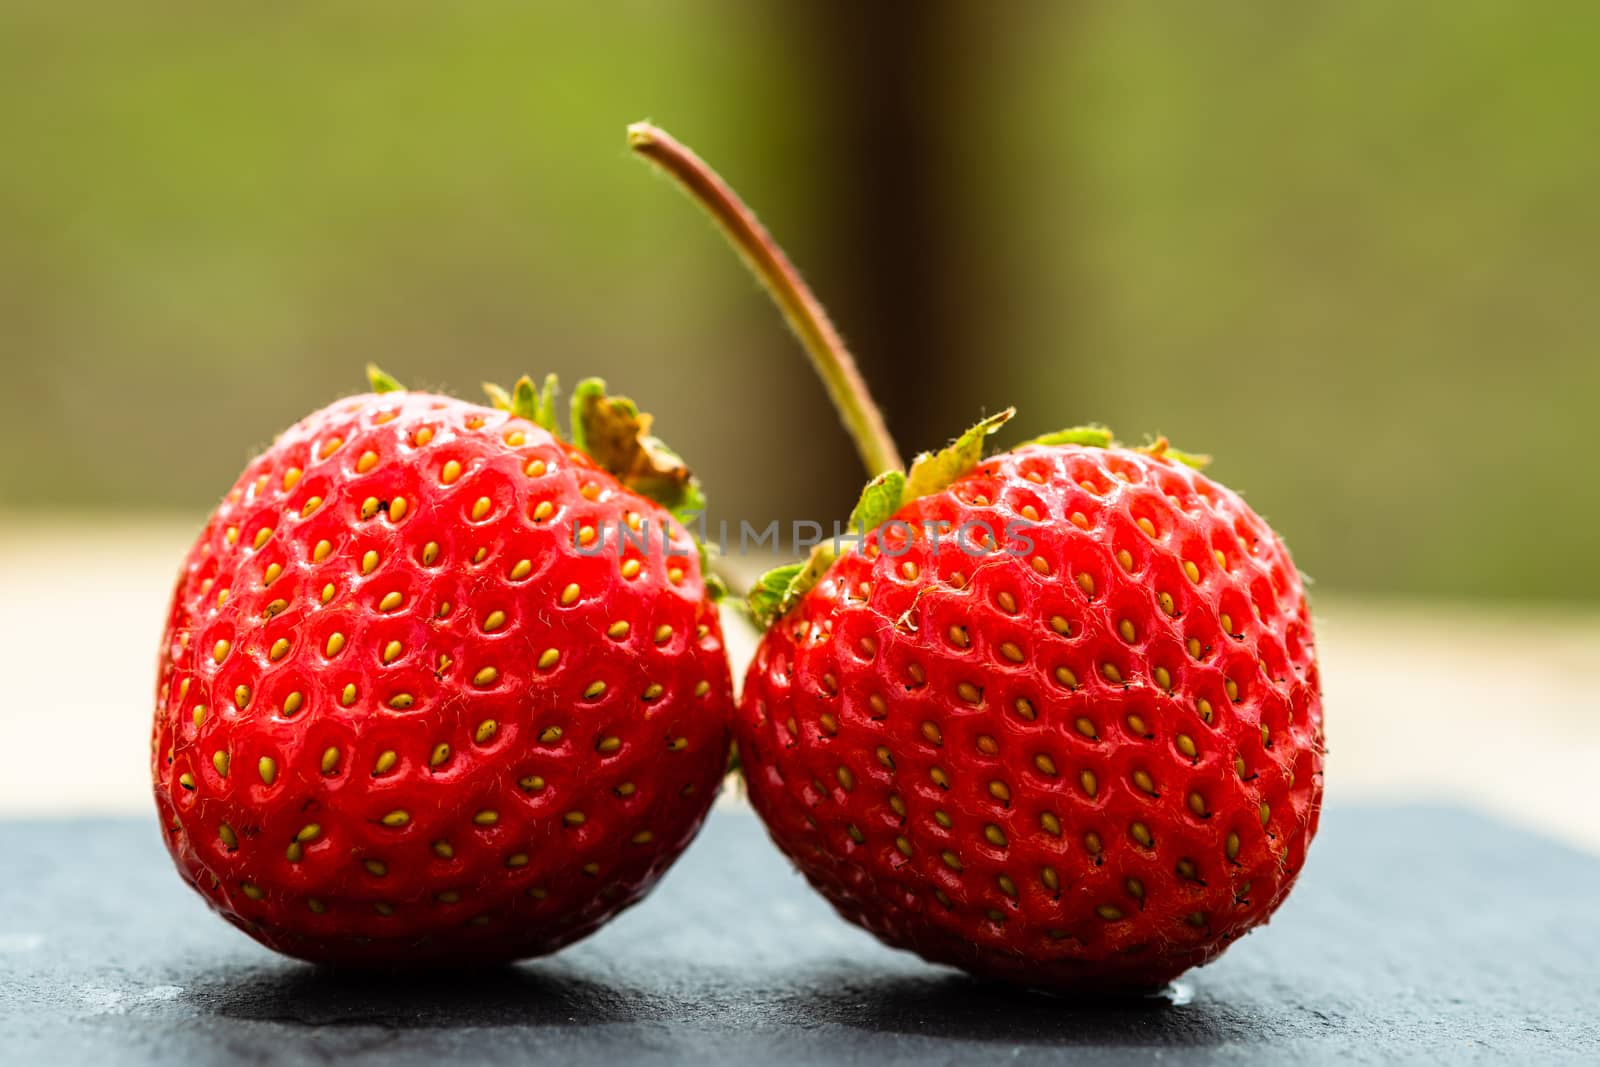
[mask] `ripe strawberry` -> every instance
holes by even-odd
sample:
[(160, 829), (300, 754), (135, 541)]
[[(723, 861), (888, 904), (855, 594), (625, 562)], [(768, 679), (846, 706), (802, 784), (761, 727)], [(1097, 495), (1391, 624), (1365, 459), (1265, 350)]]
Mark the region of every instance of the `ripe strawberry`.
[[(640, 898), (690, 841), (707, 812), (726, 764), (731, 685), (717, 617), (693, 542), (661, 543), (673, 522), (667, 508), (628, 485), (673, 504), (698, 503), (686, 470), (644, 433), (649, 418), (586, 382), (576, 396), (573, 445), (555, 434), (550, 382), (540, 402), (525, 379), (509, 412), (399, 388), (375, 373), (377, 392), (340, 401), (294, 425), (249, 466), (208, 522), (180, 572), (162, 650), (152, 755), (154, 791), (169, 849), (181, 872), (222, 916), (272, 948), (307, 960), (358, 963), (464, 963), (507, 960), (551, 952), (588, 933)], [(648, 548), (623, 532), (649, 532)]]
[(734, 729), (750, 797), (776, 843), (841, 913), (888, 943), (976, 973), (1032, 986), (1101, 991), (1152, 988), (1209, 959), (1276, 910), (1301, 870), (1322, 797), (1323, 713), (1308, 609), (1298, 574), (1278, 537), (1237, 495), (1199, 473), (1162, 441), (1142, 451), (1116, 447), (1103, 429), (1067, 430), (980, 463), (983, 440), (1012, 414), (986, 419), (937, 455), (920, 456), (907, 473), (827, 316), (748, 209), (694, 154), (654, 127), (631, 128), (631, 145), (677, 178), (710, 210), (779, 302), (828, 384), (874, 478), (849, 524), (867, 537), (844, 550), (823, 543), (806, 562), (768, 574), (750, 596), (757, 618), (771, 625), (747, 674)]
[(842, 913), (896, 946), (985, 975), (1046, 987), (1154, 987), (1213, 957), (1276, 909), (1301, 868), (1316, 822), (1322, 787), (1322, 713), (1308, 611), (1297, 573), (1277, 537), (1237, 495), (1167, 457), (1120, 448), (1032, 445), (991, 458), (944, 488), (908, 501), (893, 517), (913, 530), (968, 531), (965, 548), (951, 535), (909, 537), (895, 524), (844, 552), (765, 637), (747, 677), (734, 729), (752, 801), (781, 848)]

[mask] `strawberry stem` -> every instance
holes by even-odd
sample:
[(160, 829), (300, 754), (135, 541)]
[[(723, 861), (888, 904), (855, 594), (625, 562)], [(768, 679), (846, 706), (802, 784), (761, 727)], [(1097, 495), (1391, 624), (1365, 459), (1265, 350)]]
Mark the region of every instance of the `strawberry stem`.
[(628, 147), (672, 177), (689, 196), (709, 214), (779, 308), (817, 370), (870, 475), (903, 469), (903, 462), (853, 358), (824, 309), (779, 246), (730, 186), (700, 157), (661, 128), (642, 122), (628, 126)]

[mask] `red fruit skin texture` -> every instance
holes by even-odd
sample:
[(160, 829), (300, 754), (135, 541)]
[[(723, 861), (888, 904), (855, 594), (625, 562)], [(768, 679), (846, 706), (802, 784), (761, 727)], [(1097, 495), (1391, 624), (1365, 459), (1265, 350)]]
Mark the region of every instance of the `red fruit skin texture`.
[[(209, 521), (181, 569), (161, 650), (152, 752), (154, 793), (167, 846), (180, 872), (223, 917), (273, 949), (306, 960), (355, 965), (492, 963), (549, 953), (585, 935), (640, 898), (694, 837), (726, 768), (732, 693), (720, 628), (691, 543), (663, 551), (666, 512), (536, 425), (489, 408), (417, 392), (352, 397), (305, 418), (251, 463)], [(617, 533), (630, 519), (653, 536), (648, 551)]]
[[(820, 582), (765, 636), (747, 675), (734, 730), (750, 796), (775, 842), (841, 913), (890, 945), (994, 979), (1059, 991), (1112, 992), (1158, 988), (1268, 919), (1292, 886), (1318, 822), (1323, 784), (1322, 706), (1309, 614), (1298, 573), (1276, 535), (1235, 493), (1168, 459), (1119, 448), (1027, 446), (986, 461), (945, 490), (909, 503), (865, 546), (848, 547)], [(954, 533), (968, 522), (986, 522), (995, 534), (988, 554), (974, 526), (962, 546)], [(936, 544), (921, 530), (948, 521)]]

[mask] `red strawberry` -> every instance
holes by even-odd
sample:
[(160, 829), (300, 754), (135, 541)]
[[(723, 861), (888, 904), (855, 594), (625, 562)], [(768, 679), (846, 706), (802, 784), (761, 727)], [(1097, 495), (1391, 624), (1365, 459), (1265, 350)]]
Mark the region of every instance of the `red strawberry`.
[(827, 317), (748, 210), (688, 151), (655, 128), (634, 127), (631, 142), (703, 201), (773, 291), (828, 382), (875, 478), (863, 494), (850, 526), (871, 536), (841, 552), (824, 543), (806, 563), (769, 573), (750, 598), (758, 618), (771, 624), (746, 678), (734, 729), (751, 799), (777, 844), (841, 913), (892, 945), (990, 977), (1036, 986), (1104, 991), (1155, 987), (1217, 954), (1277, 909), (1302, 868), (1322, 797), (1323, 716), (1309, 614), (1298, 574), (1278, 537), (1237, 495), (1189, 467), (1162, 442), (1143, 451), (1116, 447), (1102, 429), (1067, 431), (979, 463), (984, 438), (1012, 414), (991, 418), (905, 472)]
[[(668, 510), (605, 469), (671, 503), (693, 502), (697, 492), (683, 467), (641, 434), (649, 419), (587, 382), (578, 390), (573, 436), (602, 462), (554, 434), (550, 387), (537, 405), (525, 379), (511, 413), (430, 394), (387, 391), (342, 400), (294, 425), (247, 468), (190, 551), (177, 585), (162, 650), (152, 757), (155, 795), (169, 849), (182, 873), (221, 915), (272, 948), (310, 961), (452, 963), (508, 960), (550, 952), (590, 932), (641, 897), (694, 836), (726, 765), (730, 683), (717, 617), (693, 542), (662, 545), (663, 530), (677, 529)], [(648, 531), (648, 548), (623, 531)]]

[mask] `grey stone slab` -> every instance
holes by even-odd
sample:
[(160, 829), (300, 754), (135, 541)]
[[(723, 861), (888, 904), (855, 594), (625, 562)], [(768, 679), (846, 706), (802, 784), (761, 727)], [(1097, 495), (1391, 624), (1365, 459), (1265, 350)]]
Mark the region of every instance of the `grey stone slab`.
[(1302, 883), (1272, 925), (1242, 940), (1219, 962), (1185, 977), (1173, 998), (1090, 1004), (987, 985), (887, 949), (839, 919), (794, 875), (747, 812), (716, 811), (705, 832), (652, 896), (592, 938), (551, 959), (478, 974), (406, 978), (328, 972), (276, 957), (213, 917), (172, 871), (151, 820), (0, 822), (0, 1060), (11, 1063), (90, 1062), (101, 1064), (530, 1062), (900, 1064), (1166, 1061), (1177, 1062), (1600, 1062), (1600, 860), (1470, 814), (1439, 808), (1348, 808), (1329, 811)]

